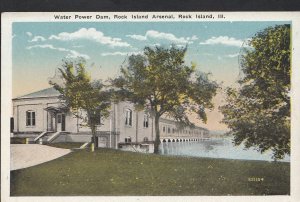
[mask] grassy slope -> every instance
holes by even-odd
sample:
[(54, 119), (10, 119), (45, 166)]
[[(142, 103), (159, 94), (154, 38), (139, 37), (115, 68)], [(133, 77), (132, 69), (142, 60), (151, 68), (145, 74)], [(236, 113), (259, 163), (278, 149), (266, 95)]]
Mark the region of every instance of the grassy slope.
[[(100, 149), (93, 153), (86, 151), (76, 151), (62, 158), (33, 167), (11, 172), (11, 195), (19, 196), (32, 195), (44, 195), (48, 196), (61, 195), (160, 195), (250, 195), (275, 194), (289, 194), (290, 173), (289, 168), (290, 163), (274, 163), (254, 161), (225, 160), (219, 159), (172, 157), (154, 155), (149, 155), (106, 149)], [(264, 177), (264, 182), (252, 182), (248, 181), (248, 177)]]

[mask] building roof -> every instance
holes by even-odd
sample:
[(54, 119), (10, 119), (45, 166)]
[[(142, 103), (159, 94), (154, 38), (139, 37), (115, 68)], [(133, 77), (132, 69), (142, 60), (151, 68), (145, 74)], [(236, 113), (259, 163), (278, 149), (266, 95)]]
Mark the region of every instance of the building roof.
[(22, 99), (35, 98), (52, 97), (56, 97), (60, 95), (59, 91), (58, 91), (52, 87), (38, 91), (28, 94), (15, 98), (13, 99)]
[[(177, 123), (177, 121), (166, 118), (160, 118), (160, 121), (164, 123), (175, 124)], [(196, 126), (192, 127), (187, 126), (187, 127), (197, 129), (204, 130), (208, 131), (208, 129), (195, 125)]]
[(49, 106), (44, 109), (45, 110), (51, 112), (56, 112), (54, 113), (68, 111), (68, 108), (65, 106), (59, 106), (57, 107), (53, 106)]

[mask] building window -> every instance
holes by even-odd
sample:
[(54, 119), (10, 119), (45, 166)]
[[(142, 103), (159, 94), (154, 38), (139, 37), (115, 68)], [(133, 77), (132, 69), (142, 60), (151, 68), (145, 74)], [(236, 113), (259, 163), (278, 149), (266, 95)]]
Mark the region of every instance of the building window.
[(125, 114), (125, 125), (132, 126), (132, 110), (128, 109), (126, 109)]
[(96, 125), (101, 125), (101, 116), (100, 112), (94, 112), (96, 113), (92, 113), (89, 117), (85, 117), (84, 120), (84, 122), (87, 122), (92, 123)]
[(61, 123), (62, 122), (62, 118), (61, 114), (58, 114), (57, 117), (57, 123)]
[(143, 141), (146, 142), (150, 141), (149, 140), (148, 137), (144, 137)]
[(173, 133), (175, 133), (175, 129), (173, 127), (172, 132)]
[(131, 143), (131, 137), (126, 137), (125, 139), (125, 143)]
[(168, 126), (168, 133), (170, 133), (170, 128)]
[(96, 125), (101, 125), (101, 114), (99, 113), (97, 113), (95, 117), (95, 121)]
[(35, 112), (33, 111), (27, 111), (26, 114), (26, 126), (35, 126)]
[(143, 124), (144, 128), (148, 128), (149, 124), (149, 119), (148, 115), (144, 114), (144, 120)]
[(163, 132), (165, 132), (165, 126), (163, 126)]

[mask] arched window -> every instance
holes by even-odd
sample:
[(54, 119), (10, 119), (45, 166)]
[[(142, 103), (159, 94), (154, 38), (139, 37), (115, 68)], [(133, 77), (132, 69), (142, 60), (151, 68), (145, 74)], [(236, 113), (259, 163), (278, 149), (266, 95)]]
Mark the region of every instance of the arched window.
[(125, 143), (131, 143), (131, 137), (125, 137)]
[(36, 122), (35, 121), (35, 111), (29, 110), (27, 111), (26, 112), (26, 126), (35, 126)]
[(132, 110), (128, 109), (126, 109), (125, 114), (125, 125), (132, 126)]
[(149, 124), (149, 118), (147, 114), (144, 114), (144, 120), (143, 124), (144, 128), (148, 128)]
[(143, 141), (146, 142), (150, 141), (149, 140), (148, 137), (144, 137)]

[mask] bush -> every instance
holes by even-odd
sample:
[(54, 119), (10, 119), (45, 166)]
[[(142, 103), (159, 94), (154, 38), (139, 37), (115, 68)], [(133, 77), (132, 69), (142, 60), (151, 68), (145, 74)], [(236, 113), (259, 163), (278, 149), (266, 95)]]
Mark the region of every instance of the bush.
[(26, 144), (26, 138), (18, 137), (11, 137), (11, 139), (10, 143), (13, 144)]

